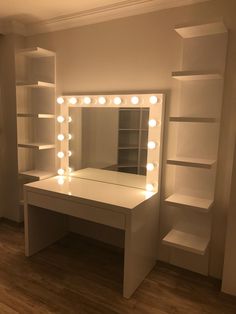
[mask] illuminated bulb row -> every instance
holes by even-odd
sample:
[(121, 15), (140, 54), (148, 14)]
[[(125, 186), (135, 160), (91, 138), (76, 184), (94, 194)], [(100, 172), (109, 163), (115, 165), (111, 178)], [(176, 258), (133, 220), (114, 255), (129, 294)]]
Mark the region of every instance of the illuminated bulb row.
[[(133, 105), (137, 105), (139, 104), (141, 100), (140, 97), (136, 96), (132, 96), (130, 100)], [(115, 96), (112, 102), (116, 105), (120, 105), (123, 103), (123, 99), (121, 97), (117, 96)], [(84, 105), (90, 105), (92, 102), (92, 98), (88, 96), (85, 96), (82, 101)], [(103, 96), (100, 96), (98, 99), (98, 103), (101, 105), (105, 105), (107, 102), (107, 98)], [(150, 104), (154, 104), (153, 105), (158, 103), (158, 97), (153, 95), (154, 96), (150, 96), (149, 100)], [(73, 105), (77, 104), (78, 101), (76, 97), (73, 97), (69, 98), (69, 102), (72, 106)], [(64, 104), (65, 101), (63, 97), (58, 97), (57, 99), (57, 103), (61, 105)]]
[[(57, 173), (59, 174), (57, 175), (63, 176), (65, 174), (65, 170), (61, 168), (59, 169), (58, 169)], [(69, 174), (70, 173), (72, 172), (72, 168), (70, 166), (68, 169)]]
[[(63, 140), (64, 142), (65, 138), (64, 134), (58, 134), (57, 139), (62, 142)], [(68, 134), (68, 140), (71, 140), (72, 139), (72, 135), (70, 134)]]
[[(61, 159), (65, 157), (65, 153), (61, 151), (60, 150), (57, 154), (58, 158)], [(72, 152), (70, 151), (68, 151), (68, 156), (71, 157), (72, 156)]]
[[(65, 117), (60, 115), (60, 116), (57, 117), (57, 121), (58, 123), (62, 123), (65, 122)], [(72, 121), (72, 119), (69, 115), (68, 120), (68, 122), (71, 123)]]

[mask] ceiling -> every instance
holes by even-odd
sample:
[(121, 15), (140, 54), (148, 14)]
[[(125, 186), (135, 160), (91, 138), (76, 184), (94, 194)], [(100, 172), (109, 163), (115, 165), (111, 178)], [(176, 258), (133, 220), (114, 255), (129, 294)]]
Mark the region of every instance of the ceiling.
[(95, 23), (104, 20), (119, 18), (123, 16), (128, 16), (174, 7), (192, 4), (199, 2), (210, 1), (208, 0), (38, 0), (0, 0), (0, 22), (12, 20), (26, 24), (42, 25), (42, 23), (47, 24), (48, 29), (56, 30), (65, 28), (69, 28), (72, 24), (76, 26), (88, 24)]

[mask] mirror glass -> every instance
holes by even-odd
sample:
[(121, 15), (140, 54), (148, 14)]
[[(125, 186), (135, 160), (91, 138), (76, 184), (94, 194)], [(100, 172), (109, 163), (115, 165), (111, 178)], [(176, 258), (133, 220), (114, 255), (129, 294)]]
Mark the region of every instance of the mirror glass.
[(144, 188), (146, 184), (147, 144), (148, 140), (148, 132), (149, 108), (92, 108), (70, 107), (69, 111), (72, 121), (69, 125), (69, 132), (71, 136), (69, 143), (69, 149), (71, 153), (69, 160), (69, 164), (72, 171), (72, 175), (83, 178), (129, 186)]

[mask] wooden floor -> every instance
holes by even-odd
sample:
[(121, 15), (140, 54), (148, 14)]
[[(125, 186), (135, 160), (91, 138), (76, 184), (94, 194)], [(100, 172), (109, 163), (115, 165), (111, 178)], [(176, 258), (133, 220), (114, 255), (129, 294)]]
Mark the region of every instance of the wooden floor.
[(199, 314), (215, 314), (222, 313), (227, 314), (236, 313), (236, 298), (223, 295), (219, 292), (219, 283), (180, 269), (162, 264), (157, 265), (130, 300), (126, 300), (121, 296), (122, 290), (122, 269), (123, 257), (121, 253), (110, 248), (101, 246), (71, 234), (65, 239), (31, 258), (24, 258), (24, 248), (23, 229), (0, 221), (0, 314), (11, 313), (20, 313), (24, 314), (31, 313), (45, 313), (108, 314), (124, 314), (128, 313), (141, 314)]

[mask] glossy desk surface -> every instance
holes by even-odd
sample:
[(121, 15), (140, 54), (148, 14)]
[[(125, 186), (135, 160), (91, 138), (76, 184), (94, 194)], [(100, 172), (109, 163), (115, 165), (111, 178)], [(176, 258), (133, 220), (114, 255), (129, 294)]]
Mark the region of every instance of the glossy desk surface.
[(25, 190), (42, 194), (52, 196), (69, 200), (90, 205), (102, 206), (111, 209), (113, 208), (122, 210), (126, 213), (154, 195), (154, 193), (139, 189), (108, 183), (72, 177), (61, 177), (57, 176), (51, 178), (31, 183), (25, 185)]
[(140, 175), (132, 174), (121, 172), (108, 170), (91, 168), (83, 168), (85, 169), (78, 170), (71, 173), (71, 176), (86, 179), (114, 184), (124, 186), (136, 188), (143, 189), (145, 190), (146, 186), (146, 176)]

